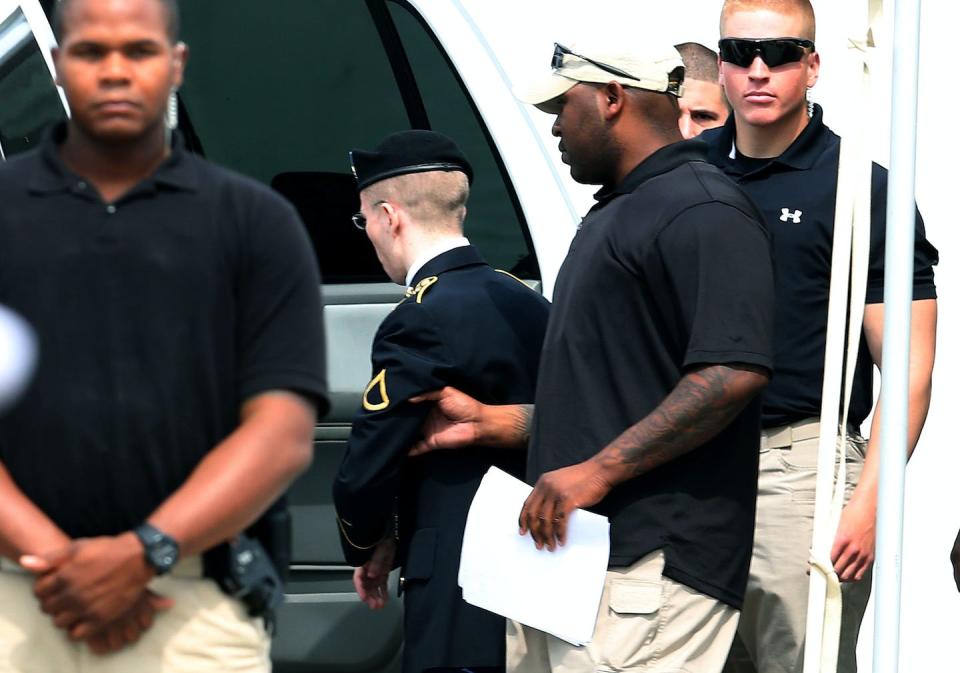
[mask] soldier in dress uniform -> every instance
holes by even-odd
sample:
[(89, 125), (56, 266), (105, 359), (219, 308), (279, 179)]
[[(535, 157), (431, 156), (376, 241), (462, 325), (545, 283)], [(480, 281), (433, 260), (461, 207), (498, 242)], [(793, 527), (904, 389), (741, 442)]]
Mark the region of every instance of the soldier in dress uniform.
[(439, 671), (503, 671), (505, 622), (501, 617), (465, 603), (456, 581), (466, 515), (481, 478), (492, 464), (522, 477), (526, 452), (484, 446), (481, 437), (470, 449), (408, 455), (419, 439), (431, 404), (409, 402), (411, 397), (453, 385), (491, 404), (532, 403), (548, 308), (547, 300), (513, 277), (490, 267), (462, 234), (472, 168), (454, 141), (435, 132), (414, 130), (390, 135), (375, 151), (353, 150), (351, 159), (360, 192), (361, 210), (354, 217), (355, 224), (366, 231), (388, 276), (408, 286), (405, 297), (381, 324), (373, 342), (372, 371), (333, 489), (343, 549), (348, 562), (356, 567), (354, 582), (360, 598), (375, 610), (387, 602), (387, 577), (392, 567), (402, 567), (401, 592), (404, 597), (405, 627), (404, 672)]

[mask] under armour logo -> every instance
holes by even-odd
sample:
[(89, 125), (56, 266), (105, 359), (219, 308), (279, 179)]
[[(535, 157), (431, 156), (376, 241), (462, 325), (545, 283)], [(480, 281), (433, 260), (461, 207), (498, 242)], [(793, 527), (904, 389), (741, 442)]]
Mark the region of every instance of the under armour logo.
[(802, 211), (796, 210), (792, 212), (787, 208), (781, 208), (781, 212), (780, 221), (785, 222), (792, 219), (793, 223), (799, 224), (801, 220)]

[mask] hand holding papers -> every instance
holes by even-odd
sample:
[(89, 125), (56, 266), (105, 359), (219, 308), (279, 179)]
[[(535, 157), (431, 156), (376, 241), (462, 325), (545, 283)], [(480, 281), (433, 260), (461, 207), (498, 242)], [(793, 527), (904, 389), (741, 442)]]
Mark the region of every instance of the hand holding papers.
[(554, 635), (576, 645), (588, 643), (593, 633), (609, 557), (609, 523), (607, 518), (584, 510), (575, 510), (569, 517), (567, 543), (553, 551), (537, 550), (530, 535), (518, 535), (518, 516), (532, 488), (497, 468), (490, 468), (481, 483), (468, 514), (461, 556), (458, 581), (467, 602)]

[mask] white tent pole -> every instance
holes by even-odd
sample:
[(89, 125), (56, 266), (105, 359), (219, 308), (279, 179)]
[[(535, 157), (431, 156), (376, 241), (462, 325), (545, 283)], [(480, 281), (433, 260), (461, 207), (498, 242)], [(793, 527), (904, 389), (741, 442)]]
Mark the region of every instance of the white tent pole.
[(878, 500), (874, 652), (873, 663), (875, 673), (894, 673), (898, 672), (902, 552), (904, 477), (907, 451), (909, 363), (915, 213), (915, 177), (920, 15), (921, 0), (896, 0), (894, 22), (890, 170), (889, 175), (885, 259), (884, 296), (885, 304), (883, 333), (880, 466)]

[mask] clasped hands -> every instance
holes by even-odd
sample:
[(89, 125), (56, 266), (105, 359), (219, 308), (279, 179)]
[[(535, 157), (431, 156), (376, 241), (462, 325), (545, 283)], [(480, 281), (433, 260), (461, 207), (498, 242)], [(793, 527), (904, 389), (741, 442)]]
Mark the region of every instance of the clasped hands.
[(20, 565), (35, 575), (34, 592), (42, 610), (51, 617), (55, 625), (65, 631), (72, 640), (85, 642), (94, 653), (103, 654), (116, 651), (138, 640), (143, 633), (150, 628), (157, 612), (168, 609), (173, 605), (173, 600), (158, 595), (146, 587), (156, 573), (146, 562), (142, 545), (131, 531), (120, 535), (72, 540), (63, 547), (42, 554), (21, 556)]

